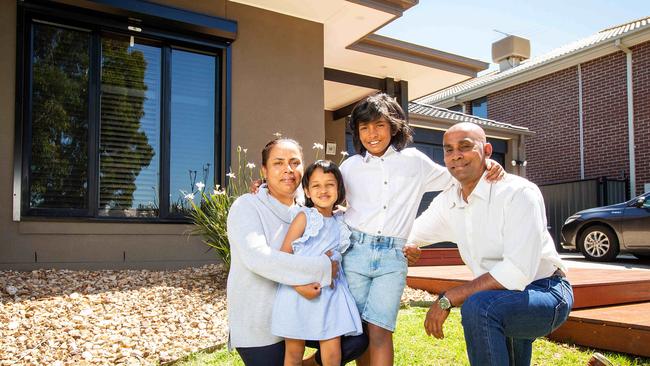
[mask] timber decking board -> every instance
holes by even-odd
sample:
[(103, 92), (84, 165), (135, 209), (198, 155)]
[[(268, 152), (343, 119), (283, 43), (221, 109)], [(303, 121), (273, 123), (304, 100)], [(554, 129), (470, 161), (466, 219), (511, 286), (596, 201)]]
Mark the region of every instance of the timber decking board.
[[(574, 290), (574, 309), (646, 301), (650, 301), (650, 270), (606, 269), (595, 269), (571, 268), (568, 274), (568, 278)], [(409, 267), (407, 282), (409, 286), (435, 293), (442, 292), (471, 280), (473, 276), (468, 268), (464, 265), (456, 266)]]
[(632, 354), (646, 357), (650, 357), (650, 302), (571, 311), (568, 321), (549, 336), (550, 339), (563, 342), (573, 343), (585, 346)]

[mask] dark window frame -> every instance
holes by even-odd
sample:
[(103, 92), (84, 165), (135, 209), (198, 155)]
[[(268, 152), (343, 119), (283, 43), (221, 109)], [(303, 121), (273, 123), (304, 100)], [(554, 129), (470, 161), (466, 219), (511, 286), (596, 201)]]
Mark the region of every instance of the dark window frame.
[[(79, 8), (36, 1), (19, 3), (18, 9), (16, 69), (16, 112), (14, 158), (14, 194), (13, 215), (14, 221), (27, 220), (50, 220), (112, 222), (163, 222), (178, 223), (189, 222), (184, 215), (170, 213), (169, 201), (171, 141), (170, 137), (171, 117), (171, 50), (176, 49), (215, 56), (215, 77), (214, 184), (223, 182), (223, 167), (230, 158), (231, 112), (231, 44), (233, 40), (179, 30), (162, 29), (155, 24), (141, 26), (142, 31), (138, 33), (128, 32), (128, 26), (133, 24), (131, 18), (115, 16)], [(129, 35), (147, 39), (160, 44), (162, 56), (161, 126), (160, 147), (159, 216), (155, 218), (145, 217), (113, 217), (99, 216), (99, 155), (101, 68), (101, 36), (106, 33)], [(89, 32), (91, 39), (89, 54), (90, 58), (88, 96), (88, 180), (87, 209), (29, 208), (30, 190), (29, 173), (30, 169), (32, 140), (31, 131), (33, 26), (36, 21), (55, 26)]]

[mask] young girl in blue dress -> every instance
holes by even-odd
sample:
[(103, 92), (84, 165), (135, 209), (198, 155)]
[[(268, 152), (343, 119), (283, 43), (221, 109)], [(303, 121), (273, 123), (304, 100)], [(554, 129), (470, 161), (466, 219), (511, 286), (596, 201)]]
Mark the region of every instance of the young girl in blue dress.
[[(320, 295), (311, 299), (301, 296), (292, 286), (279, 285), (273, 309), (271, 330), (274, 335), (285, 338), (285, 365), (301, 365), (305, 347), (305, 340), (319, 340), (322, 365), (340, 365), (341, 361), (340, 337), (346, 335), (357, 335), (363, 332), (360, 317), (354, 299), (349, 291), (346, 279), (342, 270), (331, 286), (320, 288)], [(343, 220), (343, 214), (333, 212), (345, 199), (345, 191), (341, 173), (336, 164), (329, 161), (320, 160), (307, 167), (302, 180), (305, 197), (305, 207), (297, 207), (292, 214), (294, 218), (289, 228), (281, 248), (284, 252), (307, 256), (319, 256), (329, 251), (333, 253), (332, 258), (341, 258), (341, 253), (345, 252), (350, 243), (350, 232)]]

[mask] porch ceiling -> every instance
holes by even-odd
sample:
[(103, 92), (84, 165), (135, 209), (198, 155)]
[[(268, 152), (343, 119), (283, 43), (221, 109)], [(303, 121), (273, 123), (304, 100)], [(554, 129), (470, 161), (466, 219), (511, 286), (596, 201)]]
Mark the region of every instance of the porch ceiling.
[[(380, 78), (391, 78), (397, 81), (404, 80), (408, 82), (409, 101), (414, 99), (473, 77), (480, 71), (488, 67), (487, 63), (404, 42), (373, 34), (378, 29), (400, 16), (407, 9), (417, 4), (417, 0), (285, 0), (281, 1), (269, 0), (231, 0), (231, 1), (324, 24), (324, 67)], [(325, 81), (324, 86), (325, 97), (324, 106), (326, 110), (335, 110), (354, 102), (371, 93), (371, 89), (350, 85)]]

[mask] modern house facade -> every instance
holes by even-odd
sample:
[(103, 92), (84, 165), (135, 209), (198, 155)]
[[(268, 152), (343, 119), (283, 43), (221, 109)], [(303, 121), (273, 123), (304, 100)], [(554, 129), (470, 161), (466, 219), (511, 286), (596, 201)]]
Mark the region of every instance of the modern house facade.
[(278, 132), (304, 143), (308, 160), (312, 142), (333, 143), (329, 158), (337, 161), (345, 147), (344, 119), (356, 101), (379, 90), (395, 96), (406, 109), (409, 100), (476, 76), (486, 63), (376, 35), (374, 31), (417, 4), (417, 0), (289, 0), (280, 2), (267, 0), (209, 1), (164, 0), (150, 1), (126, 0), (25, 0), (2, 2), (0, 16), (0, 42), (4, 51), (0, 59), (0, 111), (0, 150), (2, 154), (0, 190), (0, 268), (26, 270), (45, 267), (84, 268), (172, 268), (216, 261), (198, 237), (188, 235), (186, 194), (195, 192), (202, 183), (210, 191), (214, 183), (223, 185), (241, 147), (248, 150), (248, 161), (259, 165), (259, 149)]
[(414, 101), (424, 104), (452, 109), (529, 128), (536, 133), (526, 141), (526, 165), (522, 170), (526, 177), (540, 185), (603, 177), (629, 179), (629, 190), (632, 196), (650, 190), (650, 18), (647, 17), (603, 30), (591, 36), (559, 48), (547, 54), (527, 60), (526, 47), (517, 36), (506, 40), (511, 52), (500, 59), (501, 69), (432, 93)]

